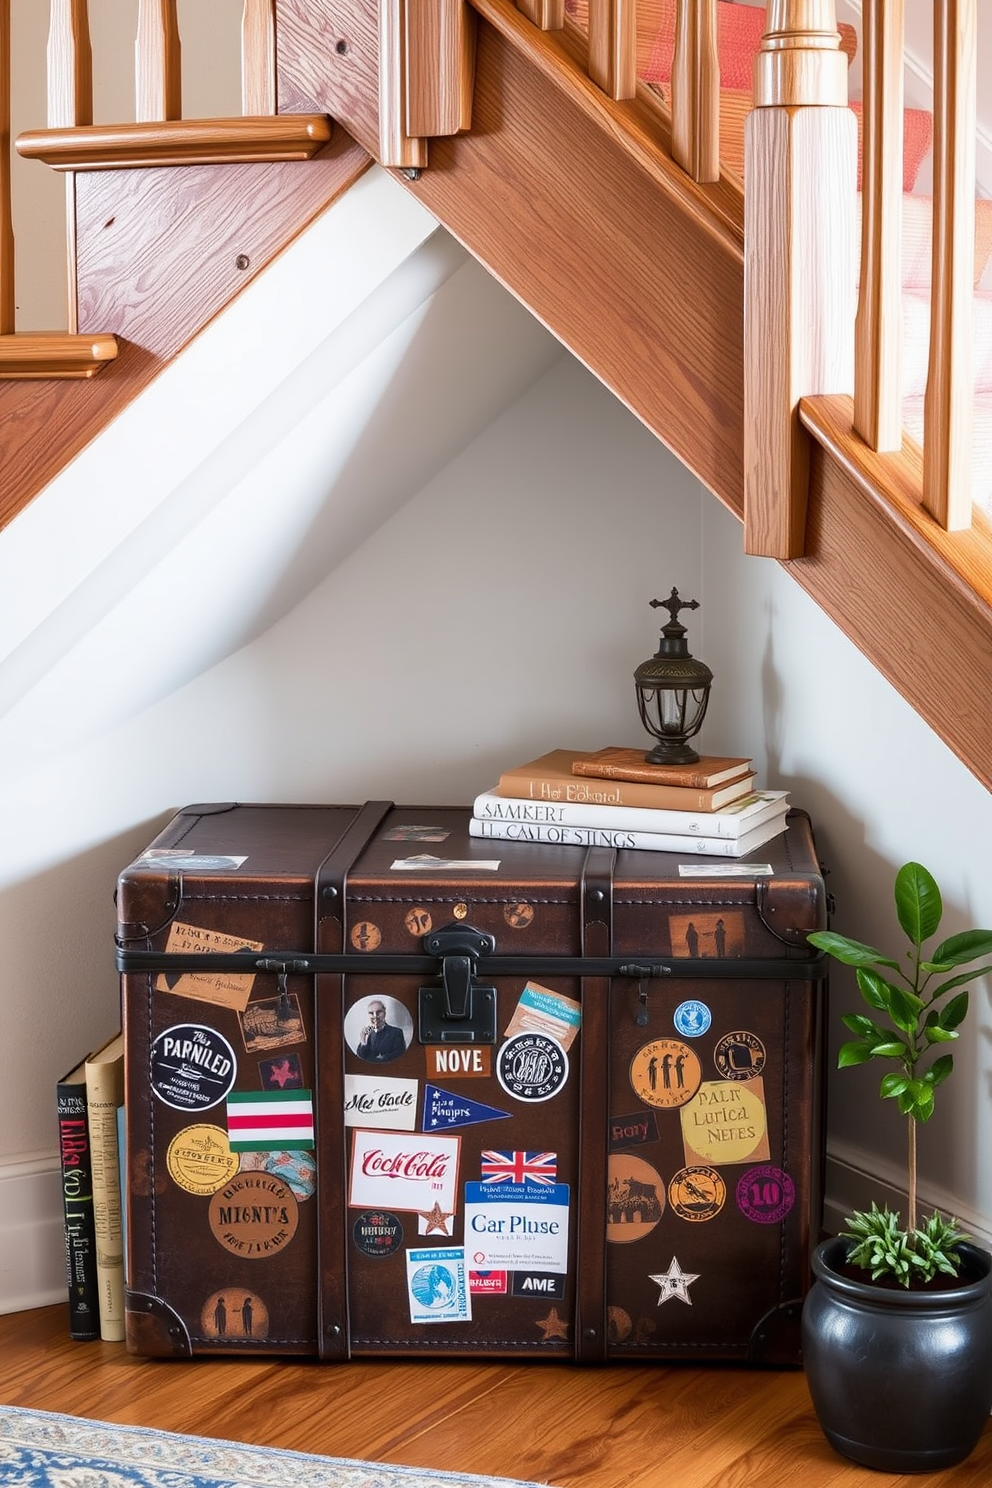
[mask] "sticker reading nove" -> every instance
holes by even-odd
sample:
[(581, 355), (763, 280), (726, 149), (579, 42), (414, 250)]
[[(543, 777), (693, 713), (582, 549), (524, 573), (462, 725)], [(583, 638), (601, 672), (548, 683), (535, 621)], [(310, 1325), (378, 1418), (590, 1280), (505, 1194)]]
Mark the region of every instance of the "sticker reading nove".
[(166, 1029), (154, 1039), (150, 1052), (150, 1074), (153, 1093), (166, 1105), (181, 1111), (200, 1111), (212, 1108), (224, 1100), (234, 1085), (237, 1069), (235, 1051), (224, 1037), (211, 1028), (196, 1024), (179, 1024)]

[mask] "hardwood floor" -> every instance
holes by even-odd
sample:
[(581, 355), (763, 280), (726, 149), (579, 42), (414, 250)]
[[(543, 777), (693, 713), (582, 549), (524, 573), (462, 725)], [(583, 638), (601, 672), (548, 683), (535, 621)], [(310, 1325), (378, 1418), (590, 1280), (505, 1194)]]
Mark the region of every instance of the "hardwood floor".
[(992, 1421), (969, 1461), (948, 1472), (899, 1477), (862, 1469), (837, 1456), (820, 1435), (801, 1371), (765, 1372), (718, 1366), (609, 1366), (599, 1369), (536, 1364), (366, 1361), (337, 1366), (287, 1360), (158, 1362), (131, 1358), (122, 1345), (73, 1343), (66, 1336), (65, 1308), (52, 1307), (0, 1317), (0, 1403), (339, 1456), (523, 1478), (569, 1488), (655, 1488), (663, 1481), (675, 1488), (781, 1488), (799, 1482), (805, 1488), (940, 1484), (942, 1488), (987, 1488), (992, 1481)]

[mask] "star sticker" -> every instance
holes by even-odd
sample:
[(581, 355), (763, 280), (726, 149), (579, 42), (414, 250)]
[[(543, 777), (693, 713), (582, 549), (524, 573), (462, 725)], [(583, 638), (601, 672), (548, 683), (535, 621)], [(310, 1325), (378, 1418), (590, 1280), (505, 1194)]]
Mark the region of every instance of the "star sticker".
[(657, 1305), (661, 1305), (674, 1297), (691, 1306), (692, 1301), (688, 1294), (688, 1287), (699, 1278), (698, 1274), (684, 1273), (674, 1255), (666, 1273), (650, 1275), (649, 1279), (657, 1283), (661, 1289)]
[(546, 1318), (537, 1320), (536, 1324), (542, 1331), (544, 1341), (557, 1338), (567, 1341), (569, 1323), (560, 1317), (556, 1308), (552, 1307)]
[(432, 1210), (428, 1213), (419, 1213), (418, 1217), (425, 1222), (426, 1227), (423, 1232), (426, 1236), (436, 1230), (443, 1234), (448, 1236), (447, 1222), (454, 1217), (454, 1211), (446, 1212), (441, 1209), (439, 1203), (436, 1202)]

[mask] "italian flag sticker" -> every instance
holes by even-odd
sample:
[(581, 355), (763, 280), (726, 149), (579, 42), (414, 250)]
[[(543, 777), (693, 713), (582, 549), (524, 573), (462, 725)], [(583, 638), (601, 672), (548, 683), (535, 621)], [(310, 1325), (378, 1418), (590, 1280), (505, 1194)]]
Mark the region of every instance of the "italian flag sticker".
[(312, 1094), (307, 1090), (257, 1092), (231, 1092), (227, 1098), (227, 1119), (229, 1144), (232, 1151), (273, 1150), (310, 1150), (315, 1146)]

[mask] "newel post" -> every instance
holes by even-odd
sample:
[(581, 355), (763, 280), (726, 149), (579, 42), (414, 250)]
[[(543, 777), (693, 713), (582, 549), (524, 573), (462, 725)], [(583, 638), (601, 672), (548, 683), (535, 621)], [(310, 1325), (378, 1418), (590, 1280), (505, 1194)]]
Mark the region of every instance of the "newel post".
[(847, 103), (847, 57), (840, 48), (834, 0), (768, 0), (765, 35), (754, 65), (755, 104), (745, 127), (744, 454), (745, 551), (785, 559), (803, 555), (810, 449), (797, 412), (802, 396), (853, 392), (857, 122)]

